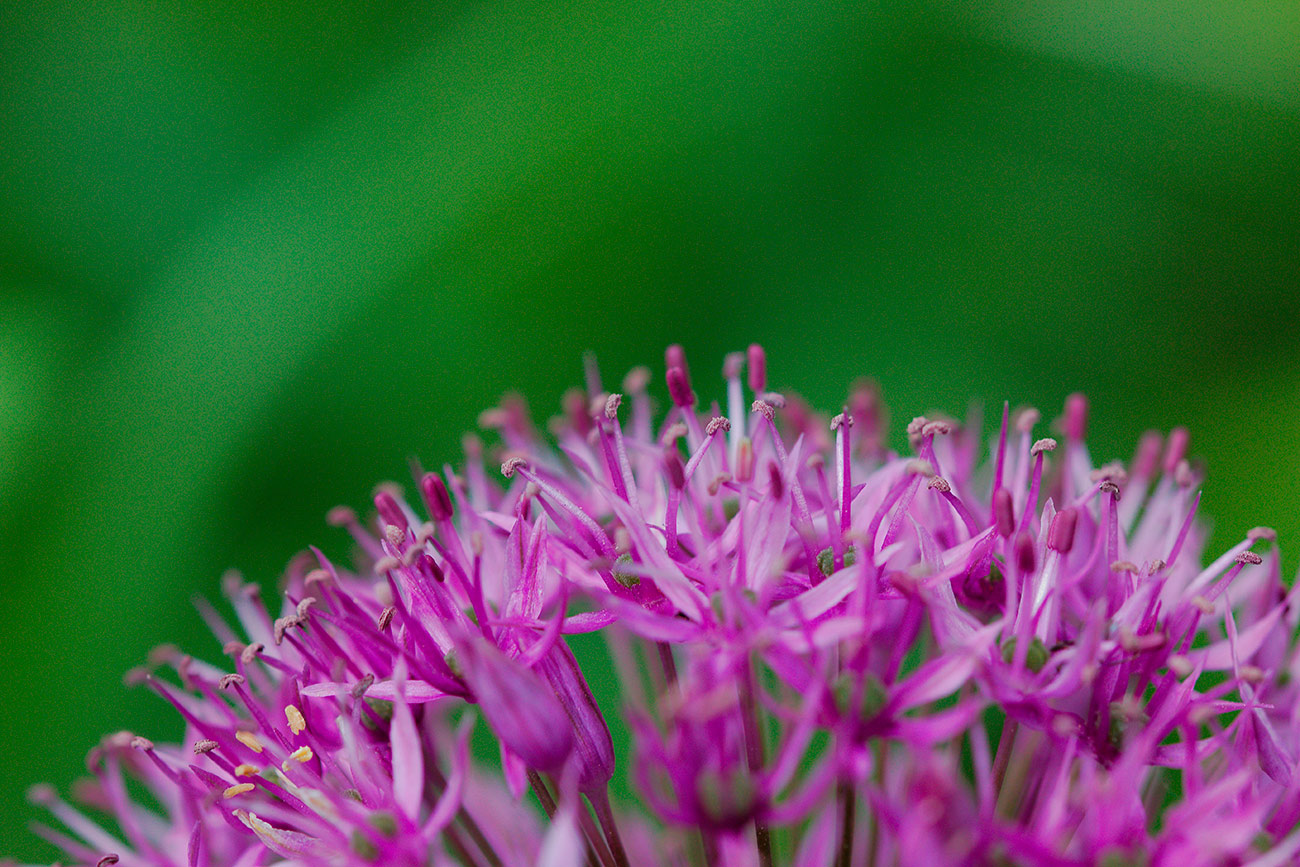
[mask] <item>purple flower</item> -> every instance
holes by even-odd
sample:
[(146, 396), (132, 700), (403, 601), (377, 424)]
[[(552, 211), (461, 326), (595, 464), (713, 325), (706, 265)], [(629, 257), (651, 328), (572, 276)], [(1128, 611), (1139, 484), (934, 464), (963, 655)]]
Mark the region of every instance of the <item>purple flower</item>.
[[(908, 454), (888, 452), (885, 414), (873, 386), (856, 385), (842, 411), (826, 421), (793, 395), (770, 392), (767, 356), (757, 345), (726, 358), (721, 403), (707, 403), (679, 346), (665, 353), (666, 414), (656, 417), (646, 369), (630, 372), (620, 393), (606, 392), (594, 364), (544, 438), (517, 397), (482, 415), (500, 445), (467, 439), (464, 463), (417, 475), (416, 499), (383, 485), (366, 520), (341, 506), (328, 519), (354, 536), (357, 567), (341, 569), (314, 549), (291, 564), (274, 607), (236, 578), (225, 584), (235, 622), (201, 606), (228, 659), (214, 665), (165, 647), (129, 679), (152, 687), (186, 722), (184, 742), (167, 746), (121, 732), (94, 749), (70, 802), (41, 786), (31, 794), (63, 827), (36, 829), (80, 865), (318, 865), (939, 864), (1285, 864), (1300, 856), (1300, 663), (1295, 592), (1283, 584), (1272, 532), (1261, 527), (1205, 563), (1198, 476), (1187, 461), (1188, 433), (1144, 434), (1130, 463), (1095, 464), (1085, 444), (1088, 404), (1079, 394), (1066, 399), (1059, 440), (1039, 437), (1037, 411), (1004, 412), (992, 443), (956, 420), (916, 418), (906, 427)], [(593, 631), (604, 636), (608, 663), (584, 668), (567, 641)]]

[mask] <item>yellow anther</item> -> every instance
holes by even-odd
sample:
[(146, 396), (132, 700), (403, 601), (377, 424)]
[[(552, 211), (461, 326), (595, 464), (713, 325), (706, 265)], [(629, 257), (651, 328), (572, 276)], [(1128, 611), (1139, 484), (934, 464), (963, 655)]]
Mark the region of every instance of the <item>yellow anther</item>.
[(291, 704), (283, 709), (291, 731), (295, 736), (305, 730), (307, 726), (306, 720), (300, 710), (295, 706)]
[(255, 790), (255, 785), (251, 783), (241, 783), (226, 788), (223, 793), (223, 798), (229, 799), (245, 793)]
[(259, 768), (250, 764), (245, 763), (237, 766), (234, 770), (235, 776), (256, 776), (259, 772)]
[(254, 733), (245, 731), (239, 731), (234, 735), (238, 741), (243, 744), (256, 753), (262, 753), (264, 748), (260, 741)]
[(305, 763), (311, 760), (314, 756), (312, 749), (308, 746), (302, 746), (295, 750), (290, 754), (289, 758), (300, 763)]

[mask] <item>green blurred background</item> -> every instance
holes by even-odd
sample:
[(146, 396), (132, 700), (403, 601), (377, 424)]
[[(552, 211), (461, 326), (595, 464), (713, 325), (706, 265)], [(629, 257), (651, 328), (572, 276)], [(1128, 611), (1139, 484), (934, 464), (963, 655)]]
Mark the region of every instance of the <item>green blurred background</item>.
[(704, 395), (725, 351), (764, 342), (774, 381), (833, 409), (858, 374), (879, 379), (897, 422), (931, 409), (964, 412), (969, 399), (1037, 403), (1050, 419), (1068, 391), (1092, 395), (1096, 457), (1126, 457), (1142, 429), (1186, 423), (1210, 471), (1205, 500), (1219, 550), (1256, 523), (1277, 525), (1286, 551), (1300, 544), (1300, 437), (1300, 14), (1288, 2), (1000, 0), (973, 7), (935, 2), (371, 3), (5, 3), (0, 9), (0, 635), (7, 667), (0, 685), (0, 854), (52, 858), (23, 828), (37, 813), (22, 796), (39, 779), (67, 786), (100, 733), (125, 727), (162, 740), (178, 730), (162, 702), (121, 686), (121, 673), (165, 640), (220, 659), (189, 603), (232, 565), (270, 586), (291, 554), (313, 541), (346, 550), (322, 517), (337, 502), (364, 507), (375, 481), (405, 477), (409, 455), (434, 463), (452, 457), (479, 410), (515, 388), (548, 416), (591, 348), (613, 376), (642, 361), (660, 368), (664, 343), (683, 341)]

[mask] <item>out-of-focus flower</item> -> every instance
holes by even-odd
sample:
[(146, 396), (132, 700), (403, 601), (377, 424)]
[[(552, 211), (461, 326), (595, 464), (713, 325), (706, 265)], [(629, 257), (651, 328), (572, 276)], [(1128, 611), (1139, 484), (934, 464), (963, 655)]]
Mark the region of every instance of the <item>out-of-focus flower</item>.
[[(79, 864), (304, 865), (953, 864), (1286, 864), (1300, 851), (1300, 784), (1294, 771), (1300, 743), (1296, 594), (1282, 583), (1271, 531), (1258, 528), (1204, 566), (1198, 476), (1186, 459), (1187, 432), (1144, 435), (1131, 463), (1095, 466), (1084, 442), (1088, 405), (1078, 394), (1067, 399), (1058, 440), (1037, 436), (1038, 412), (1005, 409), (986, 458), (979, 429), (919, 416), (907, 426), (910, 455), (890, 453), (878, 394), (862, 385), (829, 422), (792, 396), (768, 392), (766, 356), (758, 346), (726, 359), (724, 404), (702, 407), (682, 350), (666, 353), (667, 414), (656, 422), (645, 369), (628, 374), (621, 393), (606, 392), (594, 364), (545, 439), (515, 398), (481, 418), (500, 435), (500, 479), (485, 469), (485, 446), (469, 438), (463, 465), (417, 475), (418, 501), (385, 485), (367, 522), (343, 507), (329, 516), (356, 538), (357, 565), (346, 570), (314, 551), (291, 564), (276, 606), (236, 578), (225, 586), (238, 624), (202, 607), (230, 660), (217, 666), (165, 648), (130, 679), (151, 685), (187, 722), (185, 742), (170, 747), (122, 732), (93, 749), (71, 805), (45, 786), (32, 792), (66, 830), (38, 829)], [(621, 685), (621, 705), (603, 688), (601, 707), (565, 636), (603, 631)], [(606, 714), (622, 715), (633, 742), (620, 759), (639, 797), (613, 800), (607, 790), (618, 769)], [(471, 758), (470, 739), (480, 719), (499, 747)]]

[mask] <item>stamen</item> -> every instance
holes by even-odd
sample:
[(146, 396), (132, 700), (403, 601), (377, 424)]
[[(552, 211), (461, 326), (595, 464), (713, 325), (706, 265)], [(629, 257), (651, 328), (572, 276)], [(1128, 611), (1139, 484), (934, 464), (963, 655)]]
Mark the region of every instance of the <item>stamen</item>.
[(241, 783), (230, 786), (223, 791), (223, 799), (229, 799), (252, 791), (257, 787), (252, 783)]
[(264, 751), (263, 745), (255, 734), (248, 731), (240, 730), (235, 733), (235, 737), (239, 742), (247, 747), (254, 752), (259, 754)]
[(519, 469), (528, 465), (527, 460), (521, 457), (511, 457), (502, 463), (501, 468), (502, 475), (507, 479), (512, 478)]
[(200, 739), (194, 744), (193, 751), (196, 755), (204, 755), (218, 748), (220, 744), (216, 741), (211, 739)]
[(298, 735), (308, 727), (306, 721), (300, 710), (295, 705), (291, 704), (286, 706), (284, 712), (291, 731), (294, 735)]
[(1030, 449), (1030, 456), (1034, 457), (1044, 452), (1054, 451), (1057, 447), (1057, 441), (1051, 438), (1044, 438), (1035, 442)]
[(235, 776), (255, 776), (260, 773), (260, 769), (254, 765), (246, 763), (242, 763), (235, 767), (233, 772)]

